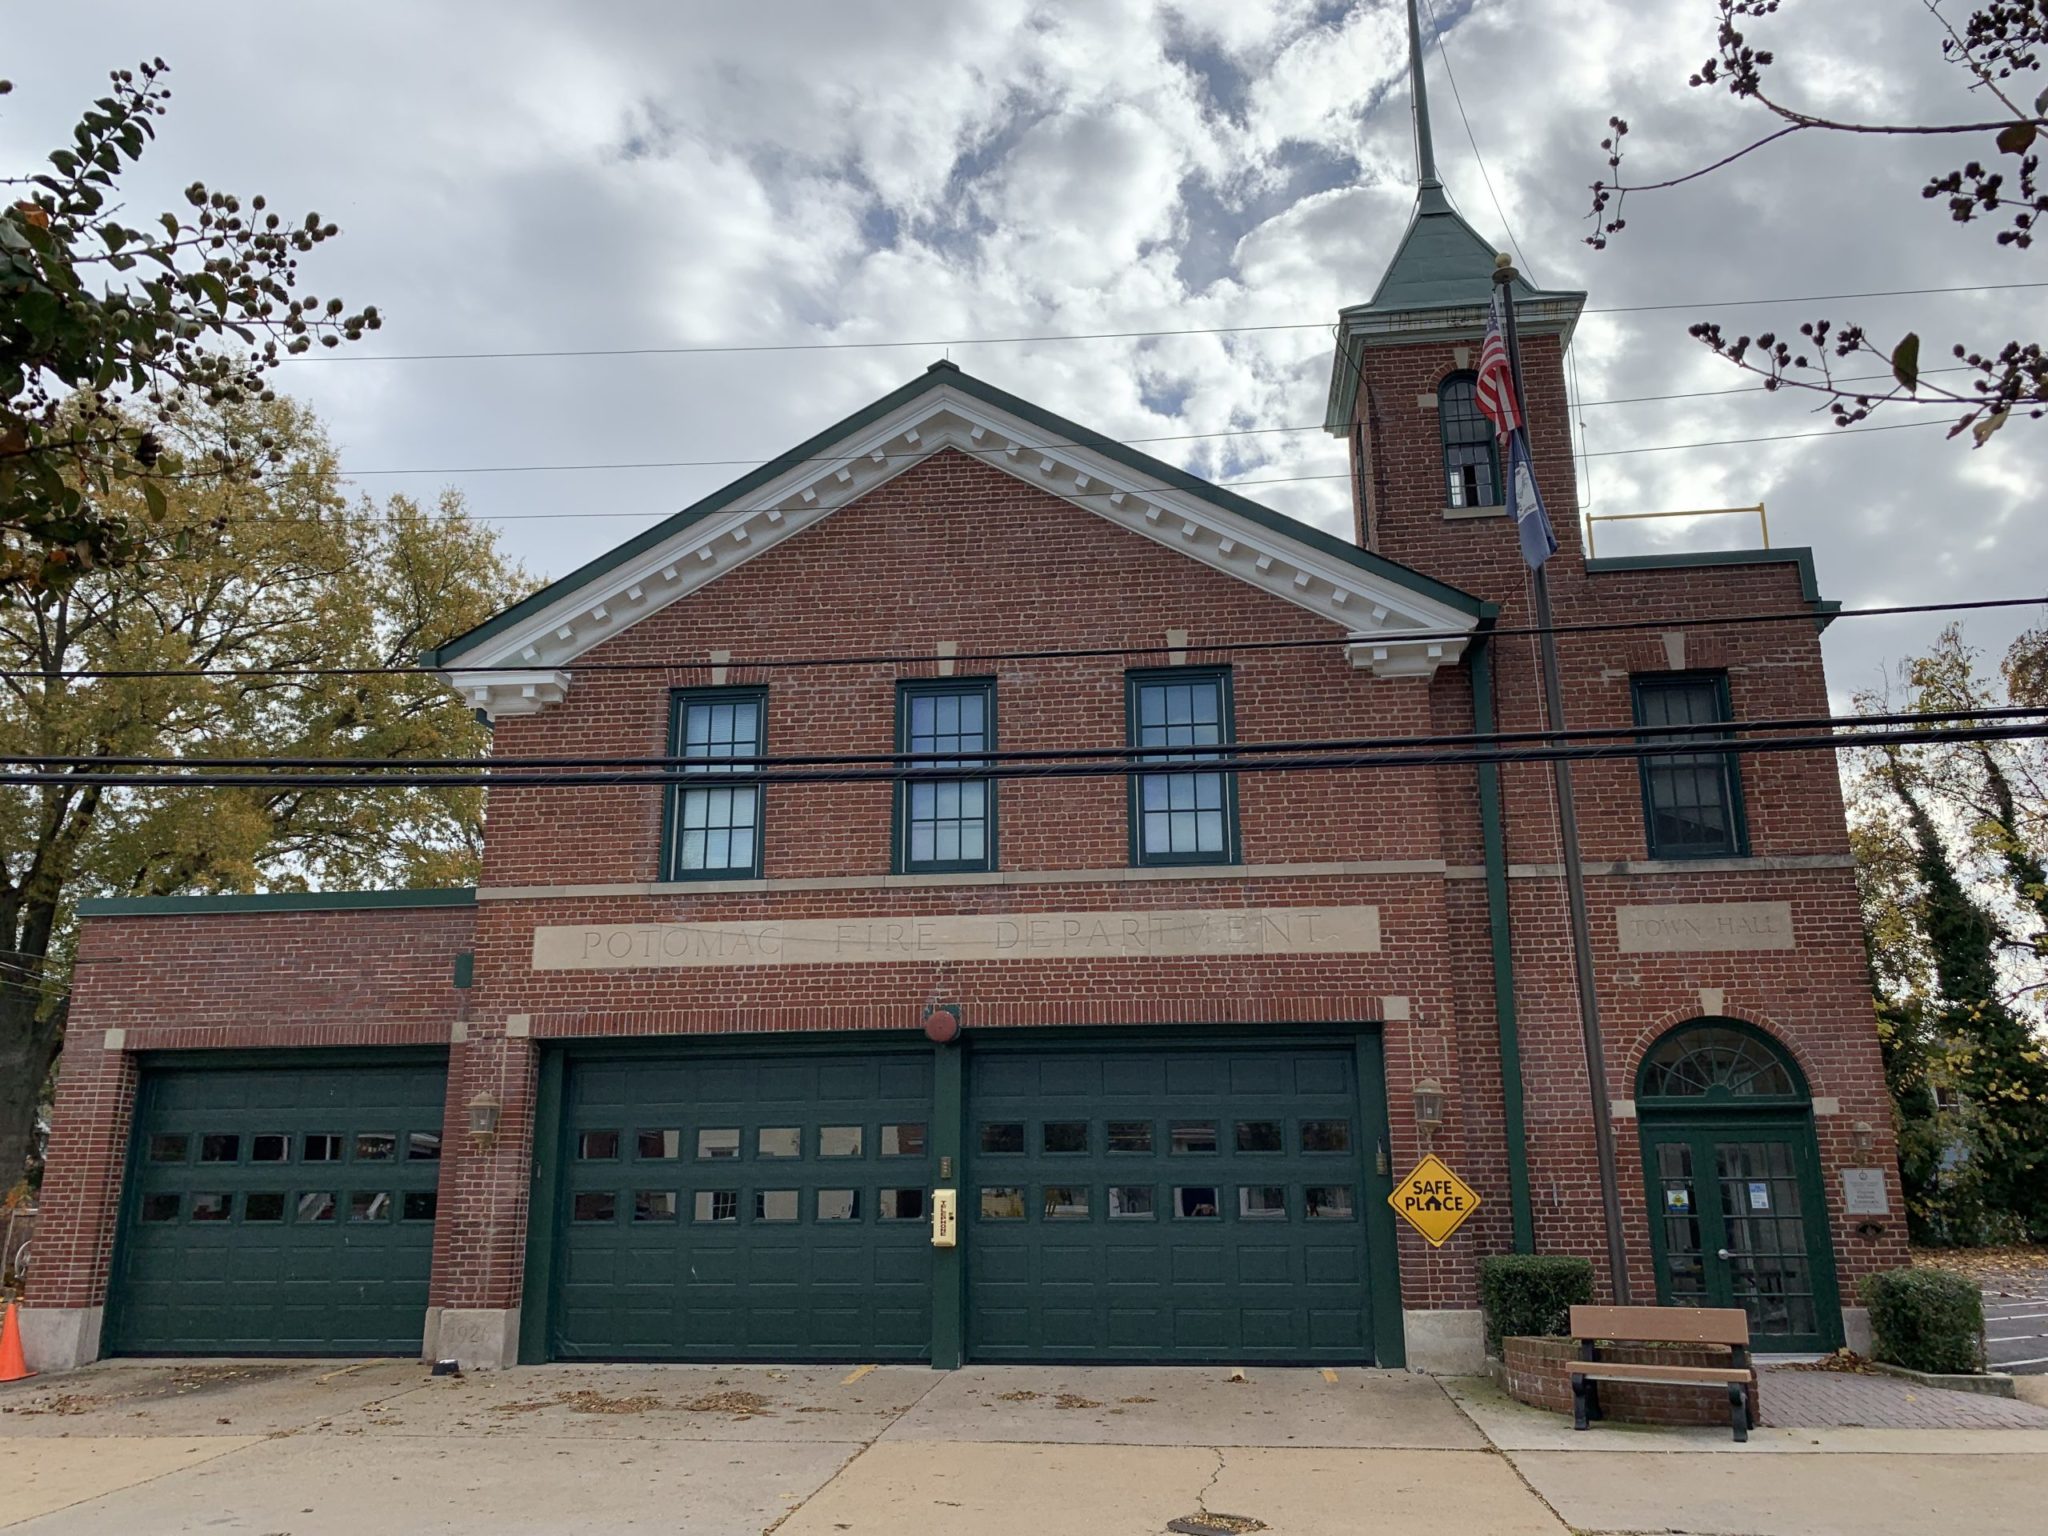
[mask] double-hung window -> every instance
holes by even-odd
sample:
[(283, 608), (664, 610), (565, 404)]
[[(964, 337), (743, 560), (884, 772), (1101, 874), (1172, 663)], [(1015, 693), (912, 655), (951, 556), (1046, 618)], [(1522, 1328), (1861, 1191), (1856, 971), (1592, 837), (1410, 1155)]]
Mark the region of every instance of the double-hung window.
[(911, 873), (977, 871), (996, 868), (996, 788), (994, 780), (922, 776), (940, 770), (982, 766), (979, 755), (995, 749), (995, 693), (993, 680), (905, 682), (899, 686), (897, 751), (933, 759), (914, 765), (922, 775), (898, 781), (896, 799), (896, 857), (899, 870)]
[[(1699, 858), (1740, 856), (1747, 852), (1736, 755), (1726, 751), (1684, 750), (1645, 756), (1640, 760), (1648, 852), (1651, 858)], [(1694, 741), (1726, 740), (1733, 716), (1726, 674), (1669, 674), (1633, 678), (1634, 715), (1638, 726), (1667, 727), (1699, 726), (1701, 731), (1642, 738), (1645, 746), (1684, 745)]]
[[(1227, 772), (1195, 766), (1221, 753), (1178, 752), (1170, 756), (1139, 756), (1139, 762), (1156, 761), (1186, 766), (1134, 772), (1130, 781), (1131, 838), (1134, 864), (1231, 863), (1237, 858), (1234, 777)], [(1233, 740), (1230, 675), (1227, 669), (1176, 668), (1161, 672), (1135, 672), (1127, 675), (1128, 745), (1143, 754), (1158, 748), (1222, 748)]]
[(1496, 438), (1494, 426), (1479, 409), (1476, 400), (1476, 374), (1460, 373), (1447, 378), (1438, 390), (1438, 415), (1446, 482), (1446, 506), (1459, 509), (1503, 505)]
[(674, 696), (671, 755), (683, 760), (683, 779), (672, 787), (669, 820), (672, 842), (669, 876), (677, 880), (758, 877), (761, 872), (762, 788), (757, 784), (733, 781), (731, 774), (756, 771), (753, 765), (732, 760), (759, 757), (765, 753), (766, 690), (761, 688), (723, 687), (679, 692)]

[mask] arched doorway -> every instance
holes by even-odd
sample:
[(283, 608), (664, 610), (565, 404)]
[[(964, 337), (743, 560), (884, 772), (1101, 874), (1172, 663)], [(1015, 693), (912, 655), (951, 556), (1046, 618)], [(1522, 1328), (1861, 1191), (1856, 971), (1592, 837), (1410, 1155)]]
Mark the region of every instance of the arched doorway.
[(1737, 1020), (1703, 1017), (1676, 1027), (1650, 1047), (1638, 1072), (1637, 1101), (1659, 1301), (1663, 1304), (1743, 1308), (1749, 1315), (1753, 1348), (1765, 1351), (1821, 1351), (1841, 1344), (1841, 1316), (1810, 1095), (1796, 1063), (1765, 1033)]

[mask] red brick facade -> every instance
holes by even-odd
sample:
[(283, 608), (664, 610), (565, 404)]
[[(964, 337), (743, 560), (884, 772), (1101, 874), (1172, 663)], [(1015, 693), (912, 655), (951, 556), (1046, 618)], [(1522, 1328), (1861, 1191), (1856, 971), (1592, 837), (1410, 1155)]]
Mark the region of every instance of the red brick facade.
[[(1411, 1103), (1417, 1080), (1438, 1078), (1449, 1102), (1433, 1148), (1480, 1190), (1483, 1208), (1441, 1251), (1402, 1231), (1399, 1304), (1411, 1310), (1474, 1308), (1477, 1257), (1510, 1248), (1509, 1163), (1476, 772), (1450, 765), (1240, 776), (1241, 865), (1186, 873), (1132, 869), (1122, 778), (1007, 781), (1000, 786), (1001, 874), (891, 880), (888, 785), (772, 786), (766, 793), (764, 881), (640, 890), (662, 879), (663, 792), (654, 787), (496, 790), (476, 908), (88, 919), (84, 926), (32, 1304), (89, 1307), (103, 1298), (138, 1052), (186, 1048), (449, 1043), (451, 1082), (432, 1305), (466, 1310), (517, 1307), (524, 1265), (537, 1054), (551, 1038), (916, 1028), (935, 994), (962, 1005), (969, 1027), (1383, 1021), (1395, 1170), (1422, 1155)], [(1342, 649), (1206, 650), (1233, 640), (1342, 639), (1328, 621), (973, 457), (947, 450), (592, 649), (561, 703), (499, 721), (494, 750), (504, 756), (653, 756), (666, 750), (671, 689), (720, 682), (765, 684), (770, 754), (893, 751), (896, 682), (936, 674), (942, 644), (964, 653), (1158, 647), (1155, 655), (961, 663), (960, 674), (994, 677), (1003, 750), (1122, 745), (1126, 666), (1165, 664), (1168, 631), (1186, 631), (1184, 661), (1232, 667), (1237, 739), (1256, 742), (1472, 731), (1471, 670), (1445, 665), (1432, 679), (1372, 676)], [(1843, 1300), (1860, 1274), (1904, 1261), (1902, 1223), (1865, 1236), (1838, 1210), (1837, 1167), (1892, 1165), (1890, 1133), (1835, 766), (1825, 753), (1744, 757), (1749, 858), (1684, 867), (1647, 863), (1637, 765), (1627, 760), (1575, 766), (1612, 1097), (1632, 1101), (1641, 1054), (1666, 1028), (1706, 1013), (1746, 1020), (1785, 1044), (1814, 1094)], [(1290, 906), (1377, 906), (1383, 946), (1357, 955), (535, 971), (532, 934), (540, 925)], [(1630, 724), (1630, 675), (1673, 668), (1726, 670), (1738, 719), (1827, 713), (1815, 609), (1795, 561), (1588, 572), (1579, 545), (1558, 343), (1539, 335), (1526, 355), (1536, 462), (1563, 546), (1550, 571), (1560, 622), (1670, 616), (1670, 630), (1565, 636), (1561, 646), (1571, 726)], [(1549, 771), (1528, 765), (1503, 772), (1513, 960), (1537, 1249), (1602, 1257), (1604, 1238)], [(1450, 342), (1368, 350), (1358, 412), (1368, 453), (1360, 518), (1374, 550), (1500, 606), (1505, 629), (1530, 623), (1527, 577), (1506, 518), (1445, 518), (1435, 413), (1419, 403), (1457, 363)], [(1768, 952), (1621, 954), (1618, 905), (1790, 902), (1798, 948)], [(1503, 731), (1541, 726), (1534, 642), (1513, 633), (1494, 642), (1494, 712)], [(1617, 1135), (1635, 1299), (1654, 1298), (1643, 1174), (1631, 1119)], [(929, 663), (713, 670), (715, 652), (758, 662), (831, 655), (934, 657)], [(481, 1092), (503, 1105), (499, 1136), (482, 1151), (457, 1134), (464, 1104)], [(1716, 629), (1703, 619), (1759, 612), (1797, 617)], [(454, 986), (455, 955), (474, 949), (474, 986)], [(656, 662), (650, 671), (589, 670), (613, 662)]]

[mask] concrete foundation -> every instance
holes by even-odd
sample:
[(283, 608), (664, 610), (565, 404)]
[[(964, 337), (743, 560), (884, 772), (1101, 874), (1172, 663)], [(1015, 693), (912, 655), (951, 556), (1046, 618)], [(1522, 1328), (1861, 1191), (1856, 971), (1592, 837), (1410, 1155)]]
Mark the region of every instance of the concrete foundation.
[(40, 1372), (60, 1372), (76, 1369), (100, 1358), (104, 1307), (77, 1308), (20, 1308), (18, 1315), (25, 1358), (30, 1369)]
[(455, 1359), (464, 1370), (490, 1370), (507, 1368), (517, 1364), (521, 1309), (472, 1309), (436, 1308), (426, 1314), (423, 1342), (423, 1358), (430, 1360)]
[(1845, 1305), (1842, 1309), (1843, 1337), (1846, 1347), (1860, 1356), (1868, 1358), (1873, 1353), (1873, 1335), (1867, 1308)]
[(1404, 1310), (1404, 1330), (1408, 1369), (1435, 1375), (1474, 1376), (1485, 1372), (1483, 1314), (1477, 1309)]

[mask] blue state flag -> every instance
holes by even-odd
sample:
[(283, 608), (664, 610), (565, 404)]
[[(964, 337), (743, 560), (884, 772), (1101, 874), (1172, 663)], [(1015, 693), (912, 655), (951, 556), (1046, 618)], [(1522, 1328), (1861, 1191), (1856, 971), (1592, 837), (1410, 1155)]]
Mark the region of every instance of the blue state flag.
[(1558, 546), (1534, 479), (1524, 433), (1518, 429), (1509, 436), (1508, 505), (1517, 527), (1522, 552), (1530, 569), (1537, 569), (1557, 550)]

